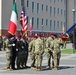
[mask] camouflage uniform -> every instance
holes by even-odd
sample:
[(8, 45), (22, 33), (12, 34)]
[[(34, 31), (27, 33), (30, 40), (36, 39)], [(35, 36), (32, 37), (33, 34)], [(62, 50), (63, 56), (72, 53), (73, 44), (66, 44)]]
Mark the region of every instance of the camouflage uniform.
[(53, 55), (53, 69), (56, 70), (58, 69), (60, 57), (61, 52), (60, 51), (60, 45), (59, 47), (60, 39), (59, 41), (56, 37), (53, 41), (53, 48), (54, 46)]
[(1, 50), (1, 49), (3, 45), (2, 35), (1, 37), (0, 35), (0, 52)]
[(31, 62), (31, 69), (34, 69), (35, 67), (35, 52), (34, 54), (35, 50), (35, 40), (33, 39), (29, 44), (29, 49)]
[(48, 50), (47, 55), (48, 60), (48, 64), (47, 68), (50, 68), (51, 64), (50, 66), (50, 62), (52, 57), (52, 52), (53, 46), (52, 42), (53, 40), (50, 36), (48, 39), (47, 37), (46, 44), (46, 49)]
[(36, 65), (36, 70), (41, 70), (42, 60), (42, 56), (44, 51), (43, 48), (43, 42), (40, 38), (39, 36), (35, 41), (35, 53), (36, 57), (35, 55)]
[(10, 69), (11, 69), (11, 64), (12, 66), (11, 62), (12, 64), (12, 43), (9, 38), (5, 37), (3, 38), (3, 42), (4, 42), (6, 46), (5, 51), (6, 49), (6, 62), (7, 70)]

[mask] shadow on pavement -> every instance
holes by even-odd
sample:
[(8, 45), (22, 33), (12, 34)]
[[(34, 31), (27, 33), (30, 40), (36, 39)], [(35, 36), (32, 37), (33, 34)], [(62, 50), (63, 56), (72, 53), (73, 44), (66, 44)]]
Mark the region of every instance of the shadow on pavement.
[[(75, 67), (65, 66), (60, 66), (59, 65), (58, 70), (66, 69), (73, 68)], [(42, 66), (42, 71), (51, 70), (52, 70), (52, 68), (48, 69), (47, 70), (46, 66)]]
[(59, 66), (58, 70), (59, 68), (59, 70), (66, 69), (73, 68), (75, 67), (65, 66)]

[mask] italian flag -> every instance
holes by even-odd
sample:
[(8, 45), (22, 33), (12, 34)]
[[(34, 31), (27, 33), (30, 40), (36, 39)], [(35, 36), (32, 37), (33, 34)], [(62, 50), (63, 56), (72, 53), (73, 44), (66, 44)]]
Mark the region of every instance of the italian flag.
[(17, 27), (17, 11), (16, 2), (14, 2), (12, 12), (9, 25), (8, 29), (8, 33), (12, 34), (13, 36), (15, 34)]

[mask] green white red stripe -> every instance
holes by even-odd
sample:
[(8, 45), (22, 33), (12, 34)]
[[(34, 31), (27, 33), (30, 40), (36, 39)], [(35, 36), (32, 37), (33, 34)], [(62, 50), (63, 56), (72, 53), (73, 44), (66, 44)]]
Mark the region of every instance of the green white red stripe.
[(8, 30), (9, 33), (13, 35), (15, 34), (17, 27), (17, 12), (16, 1), (13, 6), (12, 12), (9, 25)]

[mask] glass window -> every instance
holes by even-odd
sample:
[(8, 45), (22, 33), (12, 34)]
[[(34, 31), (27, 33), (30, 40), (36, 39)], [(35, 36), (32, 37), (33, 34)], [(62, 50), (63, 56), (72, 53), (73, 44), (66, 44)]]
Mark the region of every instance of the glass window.
[(62, 8), (61, 10), (61, 16), (62, 14)]
[(29, 23), (29, 17), (27, 15), (27, 23)]
[(50, 20), (50, 31), (52, 28), (52, 20)]
[(59, 15), (59, 7), (57, 11), (58, 13)]
[(48, 24), (48, 19), (46, 19), (46, 27)]
[(42, 26), (43, 24), (43, 18), (42, 20)]
[(56, 14), (56, 8), (54, 6), (54, 18)]
[(64, 18), (66, 18), (66, 10), (64, 10)]
[(52, 7), (50, 7), (50, 16), (52, 16)]
[(34, 14), (34, 2), (32, 2), (32, 11)]
[(37, 28), (39, 28), (39, 18), (37, 18)]
[(56, 3), (56, 0), (54, 0), (54, 3)]
[[(29, 7), (29, 0), (27, 0), (27, 7)], [(24, 0), (20, 0), (22, 1)]]
[(43, 3), (42, 5), (42, 12), (44, 10)]
[(56, 26), (56, 21), (54, 21), (54, 31), (56, 28), (55, 29)]
[[(25, 5), (24, 4), (24, 0), (21, 0), (21, 6)], [(13, 4), (15, 1), (16, 0), (13, 0)]]
[(32, 26), (34, 29), (34, 17), (32, 17)]
[(59, 21), (57, 21), (57, 26), (59, 30)]
[(49, 1), (52, 2), (52, 0)]
[(46, 11), (48, 11), (48, 6), (46, 4)]
[(37, 3), (37, 13), (39, 13), (39, 3)]
[(61, 23), (61, 29), (62, 27), (62, 21)]

